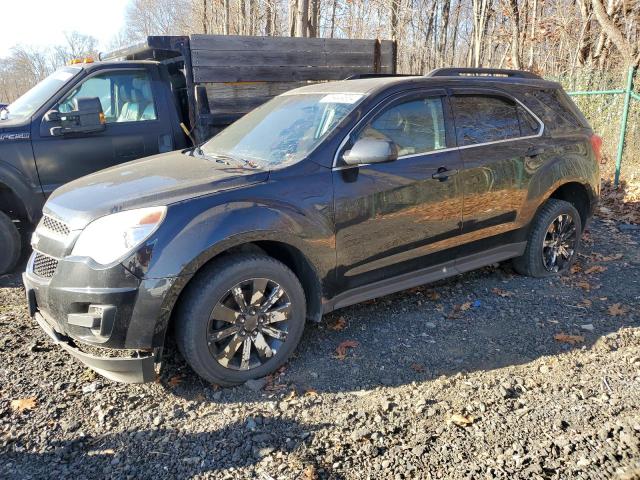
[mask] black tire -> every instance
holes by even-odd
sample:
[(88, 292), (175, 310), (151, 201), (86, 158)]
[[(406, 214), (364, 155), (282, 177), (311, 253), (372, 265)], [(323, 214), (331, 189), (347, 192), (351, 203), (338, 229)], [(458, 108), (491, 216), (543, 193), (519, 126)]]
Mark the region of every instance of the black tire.
[(0, 275), (11, 272), (15, 267), (20, 258), (21, 252), (21, 236), (16, 226), (6, 214), (0, 211), (0, 245), (2, 245), (2, 252), (0, 252)]
[[(266, 255), (238, 254), (222, 258), (205, 267), (189, 284), (176, 313), (175, 334), (177, 346), (187, 362), (199, 376), (210, 382), (223, 386), (238, 385), (248, 380), (263, 377), (277, 369), (285, 363), (298, 345), (304, 329), (306, 314), (306, 303), (303, 289), (296, 275), (282, 263)], [(227, 368), (214, 356), (223, 354), (225, 350), (209, 337), (214, 331), (221, 332), (212, 328), (212, 322), (223, 323), (214, 319), (214, 309), (225, 300), (235, 302), (235, 309), (241, 310), (231, 290), (241, 284), (246, 285), (254, 279), (268, 279), (271, 283), (263, 289), (262, 306), (267, 303), (267, 292), (270, 287), (272, 294), (279, 286), (284, 292), (278, 301), (291, 306), (287, 309), (288, 320), (272, 325), (279, 326), (286, 323), (286, 338), (278, 341), (259, 330), (270, 325), (255, 326), (257, 315), (245, 317), (248, 325), (251, 317), (253, 335), (243, 328), (240, 332), (224, 338), (230, 338), (229, 343), (249, 339), (249, 348), (254, 362), (263, 362), (254, 368), (244, 369)], [(275, 355), (265, 360), (258, 354), (257, 335), (261, 336), (259, 341), (276, 342)], [(241, 314), (228, 328), (240, 328), (238, 322), (246, 322)], [(245, 343), (242, 343), (236, 353), (243, 355)], [(247, 298), (251, 301), (255, 294), (250, 293)], [(231, 361), (239, 360), (234, 356)]]
[[(576, 259), (582, 232), (581, 218), (576, 208), (569, 202), (557, 199), (549, 199), (540, 210), (533, 221), (528, 238), (526, 250), (522, 256), (513, 259), (513, 267), (520, 274), (538, 278), (567, 273)], [(571, 254), (566, 260), (562, 256), (562, 264), (550, 267), (551, 261), (546, 266), (543, 257), (544, 242), (553, 223), (561, 216), (568, 215), (575, 225), (575, 238), (572, 244)]]

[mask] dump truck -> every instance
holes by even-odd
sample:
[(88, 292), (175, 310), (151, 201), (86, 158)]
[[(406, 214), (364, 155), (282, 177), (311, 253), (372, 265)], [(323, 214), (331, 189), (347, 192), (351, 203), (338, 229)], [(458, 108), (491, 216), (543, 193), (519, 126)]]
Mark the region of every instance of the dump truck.
[(196, 147), (251, 110), (277, 95), (310, 83), (337, 80), (353, 76), (396, 74), (396, 43), (388, 40), (372, 40), (204, 35), (186, 36), (149, 36), (145, 42), (103, 54), (97, 59), (80, 59), (54, 72), (0, 112), (0, 274), (11, 271), (21, 257), (21, 249), (30, 230), (40, 219), (42, 206), (52, 191), (67, 182), (102, 169), (162, 152)]

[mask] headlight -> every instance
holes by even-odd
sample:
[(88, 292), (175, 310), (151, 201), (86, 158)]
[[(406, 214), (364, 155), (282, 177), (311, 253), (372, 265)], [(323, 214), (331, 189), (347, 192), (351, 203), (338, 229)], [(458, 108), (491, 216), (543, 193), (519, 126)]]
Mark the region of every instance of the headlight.
[(86, 256), (103, 265), (109, 264), (121, 259), (147, 239), (160, 225), (166, 215), (166, 206), (130, 210), (105, 216), (97, 219), (92, 222), (82, 231), (75, 244), (72, 252), (72, 256)]

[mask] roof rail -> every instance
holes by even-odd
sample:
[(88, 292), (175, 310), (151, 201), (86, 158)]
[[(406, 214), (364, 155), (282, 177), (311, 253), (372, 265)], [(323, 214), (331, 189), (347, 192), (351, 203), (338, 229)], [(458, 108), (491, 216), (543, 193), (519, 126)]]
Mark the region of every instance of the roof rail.
[(541, 79), (543, 78), (531, 72), (520, 70), (486, 68), (439, 68), (431, 71), (426, 76), (431, 77), (454, 76), (490, 76), (516, 78), (537, 79)]
[(352, 80), (372, 78), (395, 77), (403, 77), (416, 76), (414, 75), (408, 74), (374, 73), (363, 73), (351, 75), (345, 78), (345, 80)]

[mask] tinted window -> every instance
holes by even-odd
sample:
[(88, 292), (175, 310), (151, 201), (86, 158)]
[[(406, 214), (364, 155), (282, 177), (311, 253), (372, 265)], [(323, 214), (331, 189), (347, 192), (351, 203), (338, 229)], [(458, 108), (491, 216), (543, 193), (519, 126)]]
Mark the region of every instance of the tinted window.
[(360, 133), (359, 138), (379, 138), (393, 141), (398, 147), (400, 156), (428, 152), (446, 147), (444, 119), (442, 101), (441, 97), (431, 97), (408, 101), (391, 106), (380, 114)]
[(544, 122), (545, 128), (553, 132), (563, 132), (572, 131), (582, 126), (578, 120), (565, 105), (559, 92), (551, 90), (535, 90), (531, 91), (527, 91), (521, 98), (527, 107), (534, 111), (539, 118)]
[(515, 102), (503, 97), (483, 95), (457, 95), (452, 98), (455, 116), (456, 132), (458, 145), (470, 145), (513, 138), (521, 136), (516, 106)]
[(60, 112), (67, 113), (74, 109), (73, 100), (77, 98), (93, 98), (97, 97), (100, 101), (107, 123), (116, 122), (133, 122), (157, 119), (150, 79), (146, 72), (133, 71), (129, 72), (110, 72), (97, 75), (86, 80), (79, 85), (60, 103), (58, 108)]
[(517, 109), (520, 126), (521, 134), (524, 136), (536, 135), (540, 129), (540, 125), (536, 119), (524, 108), (518, 104)]

